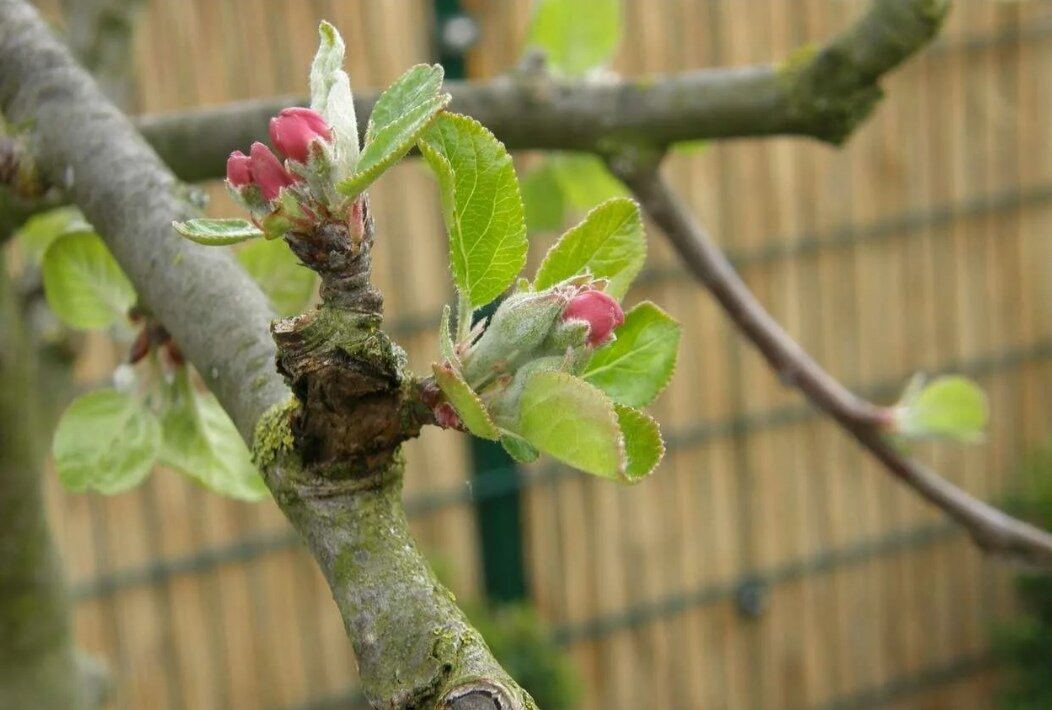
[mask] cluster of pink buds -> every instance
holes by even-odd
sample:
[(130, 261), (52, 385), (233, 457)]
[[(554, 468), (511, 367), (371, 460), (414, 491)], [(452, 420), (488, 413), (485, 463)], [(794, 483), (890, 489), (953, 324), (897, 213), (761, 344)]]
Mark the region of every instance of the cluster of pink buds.
[[(301, 179), (297, 173), (288, 169), (264, 143), (255, 142), (251, 147), (249, 156), (237, 150), (230, 154), (227, 163), (227, 181), (235, 190), (252, 185), (257, 186), (265, 200), (269, 202), (277, 198), (283, 188), (293, 184)], [(333, 132), (320, 114), (308, 108), (293, 107), (284, 109), (270, 121), (269, 130), (271, 141), (277, 150), (290, 160), (306, 164), (310, 155), (311, 144), (315, 141), (331, 142)]]
[(571, 299), (562, 314), (563, 321), (584, 321), (589, 325), (587, 344), (594, 348), (606, 343), (612, 338), (614, 330), (624, 323), (624, 313), (616, 299), (602, 291), (587, 288)]

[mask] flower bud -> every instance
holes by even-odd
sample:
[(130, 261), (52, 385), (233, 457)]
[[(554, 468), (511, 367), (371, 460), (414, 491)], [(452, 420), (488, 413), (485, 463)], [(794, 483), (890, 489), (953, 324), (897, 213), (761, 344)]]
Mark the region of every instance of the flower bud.
[(235, 188), (247, 185), (252, 182), (251, 159), (240, 151), (233, 151), (228, 158), (226, 166), (226, 177), (229, 183)]
[(563, 321), (578, 320), (589, 323), (589, 332), (587, 342), (591, 347), (596, 347), (609, 341), (612, 336), (614, 329), (624, 323), (624, 314), (616, 299), (601, 291), (589, 289), (580, 293), (572, 299), (563, 312)]
[(310, 109), (297, 107), (283, 109), (276, 117), (270, 119), (269, 132), (272, 144), (287, 157), (301, 163), (307, 163), (311, 142), (315, 140), (332, 141), (332, 131), (320, 114)]
[(461, 419), (452, 405), (447, 402), (442, 402), (435, 407), (433, 411), (436, 424), (442, 428), (464, 431), (465, 429)]
[(267, 146), (259, 142), (254, 142), (250, 150), (251, 170), (253, 180), (260, 188), (265, 199), (269, 201), (275, 199), (282, 188), (293, 183), (293, 179), (278, 159)]

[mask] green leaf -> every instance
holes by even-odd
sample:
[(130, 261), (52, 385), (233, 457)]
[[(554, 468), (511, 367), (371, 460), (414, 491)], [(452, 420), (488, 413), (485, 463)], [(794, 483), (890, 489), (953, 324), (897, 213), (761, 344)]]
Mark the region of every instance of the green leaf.
[(565, 233), (548, 252), (538, 270), (534, 286), (539, 291), (578, 274), (585, 273), (610, 280), (606, 291), (619, 300), (624, 296), (632, 282), (643, 266), (646, 256), (646, 245), (644, 229), (638, 206), (635, 202), (626, 198), (614, 198), (594, 208), (583, 221)]
[(236, 499), (255, 501), (266, 498), (269, 493), (252, 460), (249, 452), (233, 423), (211, 393), (201, 395), (195, 392), (184, 371), (179, 374), (171, 392), (172, 396), (162, 416), (163, 438), (161, 462), (180, 471), (211, 490)]
[(276, 312), (284, 317), (302, 313), (310, 302), (314, 292), (316, 279), (315, 273), (299, 264), (298, 260), (283, 241), (258, 240), (248, 244), (237, 252), (238, 259), (250, 275), (260, 286), (266, 294)]
[(480, 398), (461, 377), (457, 372), (450, 367), (438, 364), (434, 364), (432, 369), (438, 385), (469, 431), (478, 437), (494, 441), (500, 439), (500, 432), (491, 419)]
[(263, 232), (249, 221), (241, 218), (223, 218), (219, 219), (203, 218), (197, 218), (182, 222), (172, 222), (173, 226), (178, 233), (190, 240), (207, 246), (220, 246), (234, 244), (264, 236)]
[(514, 433), (501, 428), (501, 443), (506, 452), (517, 462), (522, 463), (531, 463), (539, 457), (539, 451), (531, 445), (526, 440)]
[(52, 443), (52, 451), (59, 478), (65, 487), (74, 491), (95, 490), (105, 494), (119, 493), (138, 485), (150, 473), (157, 457), (161, 441), (160, 427), (156, 418), (135, 396), (113, 390), (98, 390), (79, 397), (63, 412)]
[(32, 216), (26, 221), (15, 235), (25, 256), (30, 262), (39, 264), (46, 250), (54, 240), (66, 234), (95, 231), (76, 207), (60, 207)]
[(403, 157), (409, 151), (451, 98), (449, 94), (439, 93), (443, 77), (443, 67), (436, 65), (415, 65), (393, 83), (378, 99), (367, 127), (366, 142), (353, 175), (339, 185), (340, 191), (351, 196), (359, 194), (382, 173)]
[(651, 473), (662, 459), (665, 449), (657, 422), (644, 412), (630, 407), (615, 405), (619, 425), (623, 436), (627, 461), (625, 476), (630, 482), (637, 482)]
[(583, 375), (584, 379), (598, 387), (620, 404), (635, 407), (645, 406), (654, 400), (667, 385), (675, 369), (681, 327), (673, 318), (652, 303), (643, 301), (626, 314), (625, 323), (615, 331), (616, 339), (611, 343), (597, 350), (588, 364)]
[(522, 196), (525, 208), (527, 229), (530, 233), (554, 231), (563, 226), (566, 208), (562, 185), (548, 162), (529, 172), (521, 182)]
[(421, 152), (436, 174), (440, 185), (444, 216), (450, 239), (450, 261), (455, 284), (475, 308), (485, 306), (507, 289), (524, 265), (528, 246), (523, 207), (511, 158), (502, 143), (473, 119), (455, 114), (443, 114), (429, 129), (420, 141)]
[(614, 197), (626, 196), (627, 192), (623, 184), (612, 175), (601, 160), (595, 156), (582, 154), (557, 153), (549, 156), (547, 162), (561, 186), (567, 205), (577, 211), (588, 210), (600, 203)]
[(527, 45), (544, 49), (551, 67), (566, 75), (580, 75), (591, 69), (607, 64), (616, 51), (621, 39), (622, 27), (621, 0), (538, 0), (527, 40)]
[(517, 433), (539, 450), (582, 471), (613, 479), (622, 478), (624, 453), (622, 438), (613, 402), (599, 390), (582, 380), (566, 373), (546, 371), (535, 374), (527, 381), (519, 403), (520, 413)]
[(973, 442), (981, 440), (988, 416), (987, 400), (982, 390), (972, 380), (959, 376), (942, 376), (922, 387), (911, 387), (904, 399), (895, 410), (895, 432), (910, 438), (942, 438), (965, 442)]
[(311, 108), (320, 113), (334, 130), (334, 141), (338, 160), (346, 174), (354, 169), (359, 159), (359, 141), (356, 114), (348, 75), (342, 69), (345, 52), (345, 45), (337, 30), (328, 22), (322, 21), (319, 26), (319, 47), (313, 60), (310, 72)]
[(99, 329), (108, 327), (126, 316), (129, 309), (136, 301), (136, 292), (99, 236), (91, 232), (78, 232), (60, 237), (50, 245), (44, 255), (42, 268), (45, 293), (49, 305), (59, 319), (71, 327), (81, 329)]

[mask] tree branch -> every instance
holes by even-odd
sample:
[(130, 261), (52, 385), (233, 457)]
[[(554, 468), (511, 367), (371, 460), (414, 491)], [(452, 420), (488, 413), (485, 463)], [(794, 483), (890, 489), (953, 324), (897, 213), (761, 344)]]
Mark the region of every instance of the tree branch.
[[(680, 141), (784, 135), (806, 136), (835, 144), (842, 142), (869, 114), (881, 95), (878, 79), (927, 44), (936, 33), (948, 7), (948, 0), (876, 0), (857, 21), (821, 48), (804, 47), (783, 64), (693, 71), (668, 76), (618, 80), (559, 80), (544, 74), (521, 73), (480, 82), (448, 82), (444, 87), (454, 96), (449, 110), (470, 115), (489, 128), (510, 149), (552, 149), (610, 153), (620, 144), (641, 142), (662, 147)], [(137, 126), (181, 180), (193, 181), (223, 176), (226, 157), (232, 150), (266, 138), (267, 121), (283, 107), (305, 102), (302, 97), (280, 97), (138, 119)], [(362, 131), (378, 93), (360, 92), (355, 101)]]
[[(260, 457), (264, 476), (279, 505), (306, 540), (326, 575), (360, 659), (361, 681), (371, 702), (380, 707), (516, 710), (533, 707), (532, 700), (507, 677), (434, 576), (412, 542), (401, 506), (401, 461), (394, 445), (386, 462), (369, 459), (374, 467), (362, 472), (312, 464), (319, 451), (303, 449), (292, 429), (299, 408), (275, 368), (275, 347), (268, 334), (271, 315), (264, 296), (227, 251), (206, 248), (179, 238), (170, 227), (173, 219), (184, 219), (195, 211), (186, 193), (128, 120), (112, 105), (25, 0), (0, 0), (0, 110), (11, 120), (33, 126), (33, 151), (42, 177), (50, 184), (62, 186), (93, 224), (135, 286), (144, 305), (163, 323)], [(376, 346), (375, 323), (359, 344), (365, 351)], [(300, 395), (305, 412), (313, 409), (309, 386)], [(370, 368), (359, 370), (365, 380), (377, 374)], [(404, 379), (396, 385), (412, 388), (412, 382)], [(401, 351), (389, 345), (388, 358)], [(359, 447), (368, 451), (369, 441), (358, 441)]]
[(649, 216), (660, 226), (691, 272), (714, 296), (738, 328), (759, 350), (784, 383), (797, 387), (811, 402), (828, 414), (900, 480), (965, 528), (978, 545), (989, 552), (1044, 567), (1052, 567), (1052, 535), (1014, 518), (975, 498), (918, 462), (905, 456), (887, 441), (882, 431), (886, 410), (856, 397), (817, 364), (779, 325), (755, 298), (719, 248), (709, 237), (659, 174), (656, 161), (620, 161), (616, 159), (610, 161), (611, 168), (632, 190)]

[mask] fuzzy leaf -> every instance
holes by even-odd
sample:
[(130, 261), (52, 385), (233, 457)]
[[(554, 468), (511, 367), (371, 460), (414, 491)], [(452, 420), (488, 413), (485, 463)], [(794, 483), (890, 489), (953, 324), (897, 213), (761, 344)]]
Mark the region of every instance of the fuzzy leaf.
[(211, 393), (199, 394), (194, 391), (184, 370), (178, 377), (171, 392), (172, 396), (162, 417), (163, 435), (161, 462), (183, 473), (209, 489), (221, 494), (241, 500), (255, 501), (265, 499), (269, 493), (252, 460), (249, 452), (233, 423)]
[(258, 240), (247, 245), (237, 252), (238, 259), (249, 274), (261, 287), (278, 315), (285, 317), (302, 313), (310, 302), (314, 292), (316, 280), (315, 273), (299, 264), (298, 260), (283, 241)]
[(440, 353), (445, 360), (459, 369), (461, 362), (455, 350), (450, 331), (450, 318), (451, 312), (449, 306), (444, 305), (439, 327), (439, 347)]
[(985, 394), (974, 382), (962, 376), (943, 376), (920, 388), (912, 388), (896, 410), (896, 432), (909, 438), (942, 438), (965, 442), (973, 442), (981, 440), (988, 416), (988, 407)]
[(173, 226), (177, 232), (189, 240), (208, 246), (217, 246), (230, 245), (264, 236), (264, 232), (247, 220), (238, 218), (199, 218), (181, 222), (172, 222)]
[(559, 460), (583, 471), (612, 479), (621, 479), (624, 468), (624, 452), (622, 438), (613, 402), (599, 390), (582, 380), (566, 373), (546, 371), (533, 375), (526, 384), (519, 403), (520, 413), (517, 432), (533, 446)]
[(643, 301), (626, 314), (625, 323), (615, 331), (616, 339), (611, 343), (597, 350), (588, 364), (583, 375), (584, 379), (598, 387), (620, 404), (635, 407), (647, 406), (666, 387), (675, 369), (681, 327), (673, 318), (652, 303)]
[(366, 142), (353, 175), (339, 185), (340, 191), (350, 196), (359, 194), (382, 173), (403, 157), (413, 146), (439, 113), (450, 101), (450, 95), (440, 92), (443, 75), (442, 66), (436, 65), (415, 65), (393, 83), (378, 99), (367, 127)]
[(542, 290), (575, 275), (587, 272), (596, 277), (609, 279), (606, 291), (619, 300), (624, 296), (632, 282), (643, 266), (646, 256), (646, 245), (644, 229), (638, 206), (635, 202), (626, 198), (614, 198), (594, 208), (583, 221), (565, 233), (548, 252), (538, 270), (534, 285), (537, 290)]
[(502, 143), (473, 119), (455, 114), (442, 114), (420, 140), (421, 152), (436, 174), (440, 185), (444, 216), (450, 240), (450, 261), (455, 284), (475, 308), (487, 305), (509, 287), (524, 265), (528, 246), (523, 207), (511, 158)]
[(52, 451), (59, 478), (65, 487), (74, 491), (95, 490), (105, 494), (115, 494), (129, 489), (141, 483), (151, 471), (157, 457), (161, 441), (160, 426), (155, 416), (133, 395), (112, 390), (98, 390), (79, 397), (66, 409), (60, 420), (53, 440)]
[(566, 75), (579, 75), (591, 69), (604, 65), (610, 61), (620, 42), (622, 30), (621, 0), (538, 0), (526, 44), (545, 50), (550, 66)]
[(319, 47), (313, 61), (310, 73), (311, 108), (320, 113), (334, 130), (334, 139), (338, 160), (343, 170), (349, 174), (359, 161), (359, 145), (357, 121), (349, 77), (342, 68), (345, 54), (344, 42), (333, 25), (324, 21), (319, 26)]
[(136, 302), (136, 294), (132, 285), (108, 250), (101, 238), (93, 232), (78, 232), (58, 237), (47, 249), (44, 255), (42, 268), (45, 293), (49, 305), (59, 319), (71, 327), (81, 329), (98, 329), (105, 328), (126, 317), (128, 310)]
[(624, 476), (631, 482), (637, 482), (651, 473), (662, 459), (665, 449), (657, 422), (647, 414), (637, 409), (620, 405), (615, 405), (619, 425), (623, 436), (627, 461)]
[(452, 367), (434, 364), (432, 369), (438, 385), (469, 431), (478, 437), (494, 441), (500, 439), (500, 432), (491, 419), (480, 398)]

